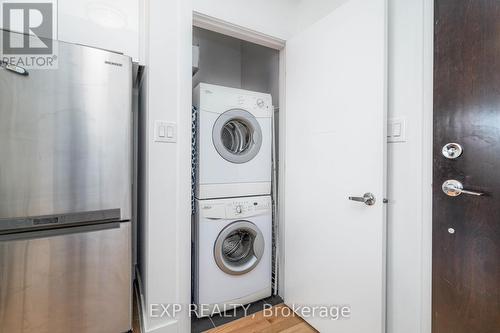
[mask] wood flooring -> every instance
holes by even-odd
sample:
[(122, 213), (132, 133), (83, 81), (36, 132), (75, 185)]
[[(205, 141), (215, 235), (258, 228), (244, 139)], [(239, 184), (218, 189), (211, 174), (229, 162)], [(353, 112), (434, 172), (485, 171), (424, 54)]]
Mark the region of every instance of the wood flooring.
[(273, 315), (269, 316), (264, 313), (264, 311), (259, 312), (207, 331), (205, 333), (290, 333), (318, 333), (316, 330), (306, 323), (303, 319), (296, 315), (284, 304), (281, 304), (273, 307)]
[[(224, 325), (205, 331), (205, 333), (319, 333), (301, 318), (295, 314), (284, 303), (273, 307), (273, 315), (269, 316), (264, 314), (264, 310), (243, 318), (236, 320)], [(134, 298), (133, 317), (133, 333), (140, 333), (139, 315), (136, 301)]]

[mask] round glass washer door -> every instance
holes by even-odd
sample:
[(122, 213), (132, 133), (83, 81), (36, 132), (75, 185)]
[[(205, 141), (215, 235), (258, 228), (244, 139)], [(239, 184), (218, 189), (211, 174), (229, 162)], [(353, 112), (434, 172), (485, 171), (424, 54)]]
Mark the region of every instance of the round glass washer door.
[(245, 110), (239, 109), (231, 109), (220, 115), (214, 125), (212, 135), (213, 143), (219, 155), (229, 162), (237, 164), (245, 163), (253, 159), (258, 153), (262, 144), (262, 131), (258, 122), (254, 116)]
[(219, 268), (226, 273), (232, 275), (241, 275), (252, 271), (258, 264), (262, 258), (265, 245), (262, 233), (256, 225), (248, 221), (236, 221), (224, 228), (220, 233), (215, 243), (214, 250), (214, 254), (215, 260)]

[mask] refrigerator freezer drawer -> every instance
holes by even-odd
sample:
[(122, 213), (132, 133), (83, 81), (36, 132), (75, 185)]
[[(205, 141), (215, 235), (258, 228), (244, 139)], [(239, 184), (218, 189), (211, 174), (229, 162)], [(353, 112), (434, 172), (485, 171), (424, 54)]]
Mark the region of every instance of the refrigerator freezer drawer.
[(131, 229), (130, 222), (108, 223), (70, 228), (13, 234), (0, 236), (0, 333), (65, 333), (69, 332), (90, 333), (117, 333), (128, 332), (131, 328)]

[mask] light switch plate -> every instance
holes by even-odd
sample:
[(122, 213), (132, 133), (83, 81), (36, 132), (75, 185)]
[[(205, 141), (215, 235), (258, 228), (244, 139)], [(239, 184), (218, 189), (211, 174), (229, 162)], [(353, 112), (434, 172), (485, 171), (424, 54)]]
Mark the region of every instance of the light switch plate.
[(159, 121), (155, 121), (154, 130), (154, 138), (155, 142), (175, 143), (177, 139), (177, 124), (172, 122), (161, 121), (157, 120)]
[(391, 143), (397, 143), (406, 142), (406, 120), (407, 119), (399, 117), (401, 118), (392, 118), (388, 119), (387, 136), (387, 141)]

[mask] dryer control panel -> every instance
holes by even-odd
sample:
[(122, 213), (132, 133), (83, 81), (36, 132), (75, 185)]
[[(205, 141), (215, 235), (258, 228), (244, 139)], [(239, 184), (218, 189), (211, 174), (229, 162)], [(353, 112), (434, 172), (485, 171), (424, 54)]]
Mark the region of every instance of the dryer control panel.
[(270, 94), (262, 93), (239, 89), (219, 86), (204, 83), (200, 83), (194, 90), (193, 100), (196, 107), (203, 111), (207, 111), (221, 114), (232, 109), (241, 109), (251, 113), (253, 115), (258, 118), (271, 118), (273, 111), (272, 98)]

